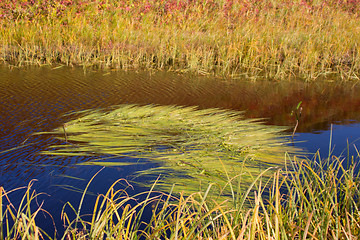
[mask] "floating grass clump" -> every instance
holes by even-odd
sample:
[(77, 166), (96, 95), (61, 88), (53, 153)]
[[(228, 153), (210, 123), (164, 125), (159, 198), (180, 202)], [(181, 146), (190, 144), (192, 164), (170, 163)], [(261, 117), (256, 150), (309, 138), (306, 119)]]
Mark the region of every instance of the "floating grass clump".
[[(243, 120), (239, 112), (214, 109), (198, 110), (194, 107), (121, 105), (111, 110), (93, 110), (82, 112), (81, 116), (50, 132), (67, 143), (60, 145), (54, 146), (43, 154), (66, 156), (83, 155), (99, 155), (114, 156), (109, 162), (109, 158), (89, 161), (79, 164), (86, 165), (115, 166), (130, 164), (140, 164), (149, 161), (158, 163), (158, 167), (138, 172), (138, 176), (144, 175), (157, 177), (161, 174), (166, 177), (157, 185), (169, 190), (174, 182), (184, 190), (197, 191), (201, 180), (206, 185), (211, 182), (216, 182), (221, 185), (236, 176), (244, 174), (244, 177), (252, 181), (252, 176), (260, 174), (259, 169), (272, 165), (283, 164), (284, 151), (295, 152), (294, 148), (287, 146), (284, 134), (280, 133), (284, 128), (265, 125), (256, 120)], [(246, 174), (242, 171), (246, 168)]]
[(360, 4), (358, 0), (349, 1), (327, 0), (301, 1), (273, 0), (250, 1), (236, 0), (227, 1), (223, 0), (190, 1), (184, 0), (152, 0), (130, 1), (98, 0), (69, 1), (57, 0), (48, 1), (38, 0), (0, 1), (0, 59), (5, 62), (18, 65), (33, 64), (57, 64), (91, 66), (103, 68), (134, 69), (163, 69), (204, 74), (214, 74), (219, 76), (287, 79), (291, 77), (299, 77), (311, 80), (335, 74), (344, 79), (359, 79), (360, 63), (360, 37), (359, 18)]
[[(90, 220), (86, 220), (82, 214), (81, 203), (86, 200), (86, 190), (94, 178), (89, 182), (81, 198), (79, 206), (76, 211), (71, 202), (64, 206), (62, 215), (66, 228), (63, 236), (58, 237), (62, 239), (265, 239), (357, 239), (360, 233), (360, 222), (359, 199), (360, 181), (357, 163), (351, 162), (347, 168), (344, 167), (344, 159), (335, 157), (323, 160), (317, 155), (313, 160), (288, 159), (291, 169), (278, 169), (266, 183), (258, 177), (245, 191), (235, 191), (234, 201), (219, 202), (210, 197), (209, 192), (213, 185), (201, 191), (188, 195), (174, 192), (164, 193), (153, 191), (156, 184), (148, 191), (130, 197), (124, 189), (117, 186), (118, 181), (113, 184), (106, 193), (99, 195), (95, 201)], [(10, 194), (0, 187), (0, 220), (8, 227), (0, 232), (0, 238), (11, 239), (26, 238), (37, 239), (41, 238), (40, 230), (35, 221), (34, 214), (26, 207), (20, 205), (18, 214), (11, 214), (16, 224), (9, 230), (9, 220), (10, 212), (15, 206), (3, 200), (9, 199)], [(35, 199), (33, 195), (27, 197), (31, 191), (29, 186), (24, 198), (26, 206), (30, 206)], [(146, 208), (152, 208), (152, 216), (147, 216), (148, 222), (142, 222)], [(70, 217), (74, 210), (76, 217)], [(26, 222), (26, 215), (32, 220)], [(241, 176), (235, 177), (241, 182)], [(232, 185), (231, 180), (227, 184)]]

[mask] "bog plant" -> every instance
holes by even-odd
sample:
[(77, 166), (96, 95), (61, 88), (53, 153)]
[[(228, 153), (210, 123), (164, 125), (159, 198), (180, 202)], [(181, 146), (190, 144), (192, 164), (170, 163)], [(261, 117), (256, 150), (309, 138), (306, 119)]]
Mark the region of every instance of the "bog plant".
[[(46, 232), (45, 232), (38, 227), (36, 223), (36, 219), (37, 215), (41, 212), (45, 212), (45, 214), (49, 214), (42, 208), (42, 204), (38, 205), (36, 209), (34, 209), (35, 204), (34, 203), (39, 195), (37, 192), (31, 189), (33, 182), (30, 182), (27, 187), (19, 188), (10, 191), (6, 191), (1, 185), (0, 188), (0, 239), (43, 239), (44, 236), (49, 237)], [(25, 188), (25, 192), (19, 204), (15, 207), (12, 203), (9, 196), (12, 192), (24, 190)]]
[[(199, 182), (206, 186), (211, 182), (221, 185), (239, 175), (250, 183), (265, 167), (282, 164), (285, 151), (295, 153), (295, 148), (286, 145), (287, 141), (285, 135), (280, 132), (286, 128), (267, 126), (255, 119), (247, 120), (241, 118), (240, 112), (215, 109), (209, 109), (199, 110), (194, 107), (121, 105), (108, 109), (89, 110), (74, 115), (74, 119), (51, 132), (36, 134), (51, 134), (61, 140), (63, 144), (53, 146), (42, 153), (61, 157), (87, 155), (99, 157), (97, 159), (79, 163), (85, 165), (116, 166), (153, 163), (157, 163), (157, 167), (153, 167), (136, 173), (135, 177), (151, 177), (155, 180), (159, 174), (163, 176), (157, 185), (163, 190), (169, 191), (173, 184), (177, 182), (175, 190), (181, 189), (190, 192), (195, 192), (199, 190)], [(232, 188), (221, 189), (228, 194), (233, 194)]]
[(359, 79), (359, 41), (360, 31), (358, 26), (360, 6), (359, 0), (346, 1), (330, 0), (298, 1), (276, 0), (247, 1), (239, 0), (208, 0), (204, 1), (166, 0), (115, 1), (111, 0), (54, 0), (50, 1), (36, 0), (16, 0), (0, 2), (0, 59), (5, 62), (19, 66), (30, 64), (56, 64), (90, 66), (104, 68), (129, 69), (157, 69), (181, 72), (193, 72), (201, 74), (234, 77), (289, 79), (301, 77), (309, 80), (336, 75), (344, 79)]
[[(85, 220), (81, 213), (82, 202), (86, 200), (86, 192), (92, 181), (96, 180), (96, 174), (89, 182), (83, 194), (78, 209), (74, 208), (71, 202), (64, 206), (62, 215), (66, 228), (63, 236), (58, 239), (217, 239), (357, 239), (360, 233), (359, 188), (359, 177), (358, 164), (351, 160), (332, 156), (324, 160), (317, 153), (312, 160), (286, 157), (291, 168), (278, 168), (266, 183), (262, 178), (257, 178), (247, 187), (246, 191), (240, 191), (235, 185), (233, 200), (217, 201), (210, 197), (209, 193), (213, 185), (211, 184), (203, 190), (188, 195), (171, 191), (167, 193), (155, 192), (154, 188), (157, 183), (148, 191), (130, 197), (123, 188), (119, 188), (116, 181), (106, 193), (99, 195), (95, 201), (90, 220)], [(0, 213), (1, 222), (7, 227), (1, 229), (0, 239), (17, 239), (21, 237), (25, 239), (38, 239), (42, 238), (35, 216), (42, 208), (38, 209), (33, 213), (28, 207), (35, 199), (35, 195), (29, 195), (31, 185), (29, 185), (22, 202), (17, 209), (8, 200), (11, 194), (0, 187), (0, 209), (6, 209)], [(152, 208), (152, 214), (146, 223), (141, 221), (146, 208)], [(73, 220), (69, 217), (74, 210), (76, 216)], [(10, 215), (14, 221), (13, 226), (9, 221)], [(227, 184), (232, 185), (232, 179)], [(348, 160), (348, 164), (343, 163)]]

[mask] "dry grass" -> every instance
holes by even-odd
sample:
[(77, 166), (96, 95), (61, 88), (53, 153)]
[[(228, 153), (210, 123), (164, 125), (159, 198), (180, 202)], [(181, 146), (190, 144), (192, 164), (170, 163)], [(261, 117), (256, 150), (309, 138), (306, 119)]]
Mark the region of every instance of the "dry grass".
[(358, 45), (360, 41), (359, 12), (359, 4), (358, 0), (348, 1), (304, 1), (266, 0), (250, 2), (240, 0), (226, 1), (218, 0), (196, 1), (169, 0), (117, 1), (57, 1), (25, 1), (0, 2), (1, 31), (0, 36), (0, 57), (3, 61), (17, 65), (32, 64), (57, 64), (91, 66), (103, 68), (136, 69), (158, 69), (233, 77), (266, 78), (284, 79), (299, 77), (311, 80), (336, 75), (344, 79), (358, 79), (360, 58)]
[[(62, 239), (138, 239), (142, 236), (146, 239), (323, 239), (356, 239), (360, 232), (359, 189), (359, 179), (358, 164), (351, 162), (345, 168), (344, 159), (333, 157), (322, 160), (317, 154), (313, 160), (287, 159), (292, 165), (292, 169), (278, 169), (269, 181), (264, 182), (260, 176), (244, 191), (236, 191), (232, 199), (219, 202), (213, 200), (209, 194), (212, 187), (211, 183), (206, 190), (188, 195), (173, 192), (165, 193), (155, 192), (153, 187), (147, 192), (130, 197), (123, 188), (119, 188), (116, 181), (105, 194), (99, 195), (94, 205), (93, 213), (90, 221), (83, 220), (81, 214), (82, 203), (86, 197), (86, 191), (91, 182), (96, 180), (96, 174), (91, 180), (85, 190), (77, 210), (69, 202), (64, 206), (63, 215), (64, 224), (68, 225)], [(29, 185), (18, 210), (8, 201), (10, 193), (1, 188), (0, 197), (1, 209), (5, 209), (0, 216), (6, 229), (1, 229), (1, 239), (17, 239), (21, 237), (28, 239), (39, 239), (41, 231), (35, 223), (36, 214), (41, 210), (41, 206), (33, 214), (27, 206), (37, 197), (32, 194)], [(152, 207), (152, 216), (148, 223), (142, 223), (142, 216), (145, 209)], [(76, 218), (72, 220), (68, 217), (69, 210), (75, 212)], [(14, 220), (14, 226), (9, 225), (9, 216)], [(233, 180), (229, 180), (228, 185), (232, 184)]]

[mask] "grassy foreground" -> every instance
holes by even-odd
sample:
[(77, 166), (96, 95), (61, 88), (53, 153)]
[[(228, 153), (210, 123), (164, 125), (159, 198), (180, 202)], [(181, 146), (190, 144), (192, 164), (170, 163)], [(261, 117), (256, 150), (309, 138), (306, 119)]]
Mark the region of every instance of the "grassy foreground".
[(0, 2), (0, 60), (14, 65), (37, 64), (57, 64), (91, 66), (103, 68), (136, 69), (161, 69), (231, 77), (267, 78), (286, 79), (293, 77), (299, 77), (309, 80), (335, 75), (345, 79), (359, 79), (360, 63), (360, 29), (359, 24), (360, 0), (313, 0), (309, 1), (267, 0), (254, 1), (234, 0), (141, 0), (137, 1), (91, 0), (14, 0)]
[[(245, 191), (238, 191), (237, 187), (232, 185), (233, 180), (229, 180), (228, 185), (234, 189), (234, 196), (227, 201), (219, 202), (212, 200), (208, 195), (211, 184), (206, 191), (196, 193), (186, 196), (181, 193), (155, 193), (152, 189), (139, 195), (130, 196), (123, 190), (117, 190), (115, 182), (105, 194), (99, 195), (94, 205), (92, 215), (89, 221), (82, 220), (81, 211), (82, 203), (86, 197), (85, 192), (96, 174), (86, 188), (77, 210), (68, 202), (64, 207), (62, 218), (66, 226), (66, 230), (63, 236), (57, 236), (58, 239), (138, 239), (142, 236), (146, 239), (357, 239), (360, 233), (359, 186), (359, 174), (356, 163), (352, 162), (347, 168), (343, 168), (343, 159), (334, 157), (323, 160), (317, 155), (316, 159), (310, 160), (289, 159), (293, 169), (278, 169), (269, 181), (263, 182), (259, 176)], [(40, 239), (47, 235), (37, 226), (36, 217), (41, 211), (46, 211), (40, 207), (34, 210), (29, 208), (30, 203), (35, 201), (37, 194), (31, 190), (30, 184), (20, 205), (16, 207), (10, 203), (11, 194), (0, 187), (0, 219), (2, 223), (0, 234), (0, 239)], [(152, 207), (152, 214), (149, 224), (143, 225), (141, 218), (146, 207)], [(68, 212), (75, 211), (76, 219), (70, 219)], [(10, 224), (11, 220), (15, 222), (14, 226)]]

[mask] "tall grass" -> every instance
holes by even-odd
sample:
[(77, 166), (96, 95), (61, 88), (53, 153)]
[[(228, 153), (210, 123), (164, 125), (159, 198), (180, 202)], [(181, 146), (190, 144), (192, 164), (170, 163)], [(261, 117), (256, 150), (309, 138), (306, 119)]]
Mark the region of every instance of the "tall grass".
[[(211, 184), (206, 190), (188, 195), (173, 192), (165, 193), (155, 192), (152, 187), (149, 191), (133, 196), (129, 196), (126, 191), (118, 188), (115, 182), (105, 194), (99, 195), (95, 203), (90, 220), (86, 221), (81, 214), (81, 203), (77, 210), (69, 203), (64, 207), (63, 218), (67, 228), (61, 239), (138, 239), (142, 237), (146, 239), (357, 239), (360, 233), (359, 190), (359, 177), (358, 164), (351, 162), (345, 168), (344, 159), (334, 157), (322, 160), (318, 154), (312, 159), (300, 159), (287, 157), (292, 169), (277, 169), (269, 181), (264, 182), (260, 174), (248, 188), (245, 192), (233, 183), (235, 179), (230, 179), (227, 185), (232, 187), (234, 191), (233, 197), (222, 202), (217, 202), (209, 195)], [(6, 208), (5, 212), (1, 212), (1, 220), (8, 230), (1, 232), (1, 239), (15, 239), (20, 237), (34, 239), (38, 238), (40, 231), (35, 222), (35, 217), (40, 208), (33, 213), (27, 207), (36, 197), (30, 194), (30, 185), (15, 215), (12, 205), (3, 201), (10, 194), (1, 188), (1, 209)], [(146, 223), (142, 222), (146, 208), (152, 208), (152, 215)], [(67, 211), (68, 207), (77, 214), (74, 220), (69, 219)], [(9, 228), (8, 218), (11, 214), (15, 224)], [(81, 202), (86, 198), (85, 190)]]
[[(40, 212), (44, 212), (48, 214), (42, 207), (42, 203), (40, 204), (35, 204), (36, 200), (39, 195), (35, 191), (31, 189), (33, 182), (30, 182), (27, 187), (15, 189), (10, 191), (6, 191), (1, 185), (0, 188), (0, 239), (41, 239), (45, 237), (49, 237), (46, 232), (42, 231), (36, 224), (36, 217)], [(15, 191), (21, 191), (21, 189), (25, 189), (25, 192), (17, 207), (11, 202), (10, 197), (11, 193)], [(36, 209), (33, 207), (36, 206)]]
[(287, 79), (293, 77), (299, 77), (311, 80), (336, 74), (343, 79), (358, 79), (360, 67), (359, 46), (360, 35), (359, 20), (360, 2), (356, 0), (350, 1), (321, 0), (307, 1), (268, 0), (254, 1), (232, 0), (208, 0), (204, 1), (166, 0), (117, 1), (107, 0), (62, 1), (58, 0), (47, 1), (39, 0), (17, 0), (8, 2), (3, 0), (0, 4), (0, 59), (5, 62), (18, 65), (33, 64), (57, 64), (91, 66), (103, 68), (136, 69), (164, 69), (182, 72), (195, 72), (201, 74), (214, 74), (219, 76), (238, 77)]

